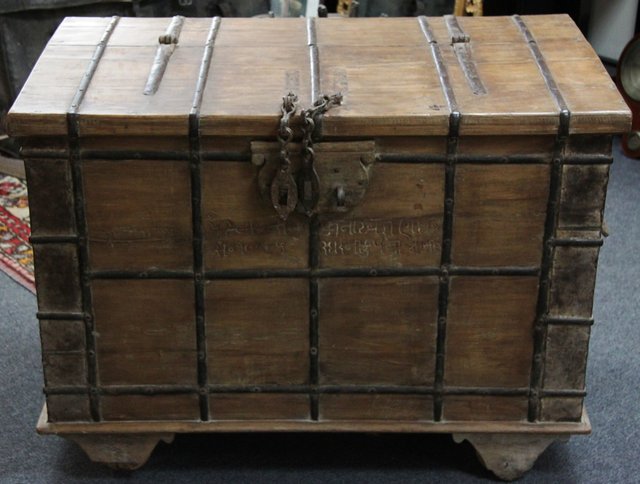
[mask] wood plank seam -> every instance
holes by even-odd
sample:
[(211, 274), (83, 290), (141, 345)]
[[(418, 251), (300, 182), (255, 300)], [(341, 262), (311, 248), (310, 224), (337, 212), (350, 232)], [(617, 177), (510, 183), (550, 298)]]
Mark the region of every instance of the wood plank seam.
[(555, 247), (554, 240), (557, 222), (558, 205), (562, 183), (562, 166), (569, 134), (571, 114), (566, 102), (554, 78), (534, 37), (520, 16), (516, 15), (511, 17), (522, 34), (545, 82), (549, 92), (559, 109), (559, 118), (558, 133), (554, 146), (548, 203), (543, 240), (543, 249), (538, 298), (534, 331), (534, 351), (531, 368), (528, 419), (532, 423), (538, 420), (540, 416), (540, 401), (545, 361), (550, 289), (550, 278)]
[(203, 94), (210, 68), (214, 45), (221, 23), (220, 17), (214, 17), (211, 24), (205, 44), (192, 104), (189, 116), (189, 136), (192, 222), (193, 238), (193, 275), (195, 299), (197, 362), (197, 376), (199, 388), (199, 395), (200, 417), (203, 422), (209, 420), (209, 395), (206, 390), (207, 380), (207, 353), (205, 319), (204, 287), (205, 279), (204, 247), (202, 221), (202, 188), (200, 142), (200, 112)]
[(100, 401), (97, 386), (98, 381), (97, 370), (96, 340), (95, 336), (91, 286), (87, 233), (87, 223), (85, 209), (82, 166), (79, 148), (79, 109), (110, 38), (120, 20), (119, 16), (113, 16), (109, 22), (101, 38), (94, 51), (67, 112), (68, 152), (72, 178), (74, 212), (78, 234), (77, 241), (78, 259), (80, 278), (82, 311), (85, 324), (87, 376), (88, 391), (90, 414), (93, 421), (101, 421)]

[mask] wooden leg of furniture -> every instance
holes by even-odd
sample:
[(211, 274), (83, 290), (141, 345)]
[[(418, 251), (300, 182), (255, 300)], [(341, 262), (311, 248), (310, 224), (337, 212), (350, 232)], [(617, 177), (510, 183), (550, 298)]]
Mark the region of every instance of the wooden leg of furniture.
[(160, 440), (171, 444), (175, 435), (171, 433), (153, 433), (151, 434), (65, 434), (64, 437), (78, 444), (85, 452), (92, 461), (103, 464), (117, 470), (134, 470), (144, 465)]
[(537, 459), (548, 446), (556, 440), (567, 441), (570, 436), (557, 434), (521, 434), (517, 433), (501, 434), (491, 434), (474, 433), (470, 434), (451, 434), (456, 444), (466, 440), (472, 444), (481, 463), (499, 478), (508, 481), (516, 480), (531, 469)]

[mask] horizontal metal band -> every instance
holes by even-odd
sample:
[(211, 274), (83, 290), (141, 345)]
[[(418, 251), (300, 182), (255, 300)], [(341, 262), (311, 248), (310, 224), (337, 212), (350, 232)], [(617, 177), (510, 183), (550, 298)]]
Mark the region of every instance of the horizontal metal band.
[(37, 312), (36, 315), (37, 319), (42, 320), (85, 320), (85, 314), (81, 312)]
[[(197, 386), (185, 385), (114, 385), (97, 387), (96, 392), (102, 395), (150, 395), (173, 394), (196, 394), (204, 390), (211, 394), (247, 393), (280, 394), (381, 394), (412, 395), (430, 395), (434, 393), (434, 389), (432, 385), (323, 385), (205, 385), (202, 390)], [(530, 388), (474, 387), (445, 387), (441, 390), (444, 395), (467, 396), (527, 396)], [(59, 387), (45, 387), (44, 393), (48, 395), (75, 394), (89, 394), (89, 387), (81, 386), (61, 386)], [(543, 396), (556, 396), (577, 397), (587, 395), (584, 391), (558, 389), (542, 391)]]
[(145, 271), (106, 270), (93, 271), (89, 274), (92, 279), (192, 279), (195, 274), (191, 271), (178, 271), (168, 270), (153, 269)]
[(573, 326), (571, 325), (580, 326), (591, 326), (595, 323), (593, 318), (561, 317), (547, 317), (542, 321), (549, 325), (566, 325)]
[[(80, 149), (80, 159), (123, 160), (180, 160), (189, 161), (189, 151), (164, 150), (160, 151), (146, 150), (88, 150)], [(498, 156), (458, 154), (455, 163), (474, 164), (550, 164), (552, 160), (552, 154), (544, 155), (533, 154), (529, 155)], [(420, 153), (378, 153), (375, 161), (383, 163), (415, 164), (446, 163), (447, 159), (446, 154)], [(204, 161), (224, 161), (251, 162), (251, 156), (249, 152), (227, 151), (203, 151), (200, 158)], [(571, 165), (612, 164), (613, 159), (610, 155), (585, 155), (571, 156), (562, 160), (561, 164)], [(22, 149), (21, 154), (22, 158), (48, 158), (59, 159), (68, 157), (68, 151), (40, 149)]]
[(599, 154), (591, 154), (589, 155), (576, 155), (567, 157), (562, 160), (562, 164), (575, 165), (583, 165), (598, 164), (609, 165), (613, 163), (613, 157), (609, 155)]
[[(409, 267), (405, 268), (387, 267), (380, 268), (342, 268), (306, 269), (245, 269), (211, 270), (204, 273), (206, 279), (253, 279), (276, 278), (306, 278), (310, 277), (325, 278), (350, 277), (387, 277), (452, 275), (469, 276), (535, 276), (539, 274), (539, 268), (535, 267), (451, 267), (443, 270), (439, 267)], [(91, 279), (189, 279), (194, 277), (193, 271), (177, 271), (153, 269), (146, 271), (103, 270), (90, 272)]]
[(394, 153), (381, 153), (376, 155), (376, 162), (387, 163), (423, 164), (436, 163), (446, 163), (447, 157), (445, 153), (441, 154), (416, 154)]
[(454, 266), (449, 268), (448, 275), (469, 276), (538, 276), (540, 272), (539, 267), (456, 267)]
[(559, 390), (551, 389), (544, 389), (540, 391), (540, 397), (569, 397), (583, 398), (587, 396), (587, 392), (584, 390), (579, 390), (557, 389)]
[(477, 155), (471, 154), (458, 154), (456, 158), (456, 163), (475, 164), (551, 164), (552, 160), (552, 153), (547, 154), (514, 155), (506, 156)]
[(108, 150), (88, 150), (80, 149), (80, 159), (99, 160), (156, 160), (160, 161), (165, 160), (181, 160), (188, 161), (190, 152), (186, 151), (161, 150), (163, 151), (148, 150), (141, 151), (135, 150), (120, 150), (116, 149)]
[(88, 395), (90, 392), (90, 388), (86, 386), (58, 386), (54, 387), (44, 387), (42, 392), (46, 395)]
[(105, 395), (150, 395), (173, 394), (195, 394), (199, 393), (199, 386), (177, 385), (121, 385), (115, 386), (103, 386), (98, 389), (98, 393)]
[(444, 387), (442, 392), (446, 395), (458, 395), (462, 396), (466, 395), (483, 396), (528, 396), (529, 392), (529, 387), (517, 388), (501, 388), (479, 387)]
[[(141, 160), (164, 161), (183, 161), (188, 162), (190, 154), (188, 150), (183, 151), (167, 150), (94, 150), (80, 149), (79, 154), (80, 158), (84, 160)], [(247, 162), (251, 162), (251, 156), (249, 152), (226, 151), (213, 151), (209, 152), (203, 151), (201, 155), (201, 159), (207, 161), (226, 161)], [(68, 151), (40, 149), (23, 149), (20, 155), (24, 158), (64, 159), (68, 157)]]
[(220, 270), (204, 271), (205, 279), (250, 279), (273, 278), (302, 278), (309, 277), (312, 272), (308, 269), (231, 269), (227, 270)]
[(578, 238), (554, 238), (550, 240), (551, 244), (555, 246), (563, 246), (586, 247), (598, 247), (602, 246), (604, 242), (603, 238), (594, 239)]
[(318, 269), (311, 272), (312, 276), (321, 278), (344, 277), (391, 277), (414, 276), (435, 276), (440, 274), (440, 269), (436, 267), (410, 267), (408, 268), (332, 268)]
[(78, 243), (78, 234), (72, 235), (31, 235), (29, 240), (32, 245), (37, 244), (48, 244), (71, 243)]

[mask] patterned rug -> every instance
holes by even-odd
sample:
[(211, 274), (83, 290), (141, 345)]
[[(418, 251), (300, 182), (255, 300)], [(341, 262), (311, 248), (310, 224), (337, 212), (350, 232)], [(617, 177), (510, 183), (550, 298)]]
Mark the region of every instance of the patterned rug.
[(30, 230), (29, 212), (26, 185), (24, 181), (13, 177), (0, 174), (0, 269), (29, 290), (35, 293), (33, 261), (33, 251), (29, 242)]

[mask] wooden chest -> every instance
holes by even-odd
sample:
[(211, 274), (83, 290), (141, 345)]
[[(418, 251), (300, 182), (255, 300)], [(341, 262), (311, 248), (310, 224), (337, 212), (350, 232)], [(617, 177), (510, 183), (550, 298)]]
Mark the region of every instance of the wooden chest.
[(591, 430), (583, 405), (594, 285), (613, 135), (629, 128), (630, 113), (589, 45), (567, 16), (495, 18), (299, 19), (67, 18), (54, 35), (9, 114), (11, 132), (21, 140), (28, 173), (46, 400), (38, 430), (70, 437), (84, 447), (92, 459), (127, 469), (142, 465), (157, 442), (179, 432), (252, 431), (361, 431), (444, 432), (471, 441), (488, 467), (506, 480), (519, 476), (554, 439)]

